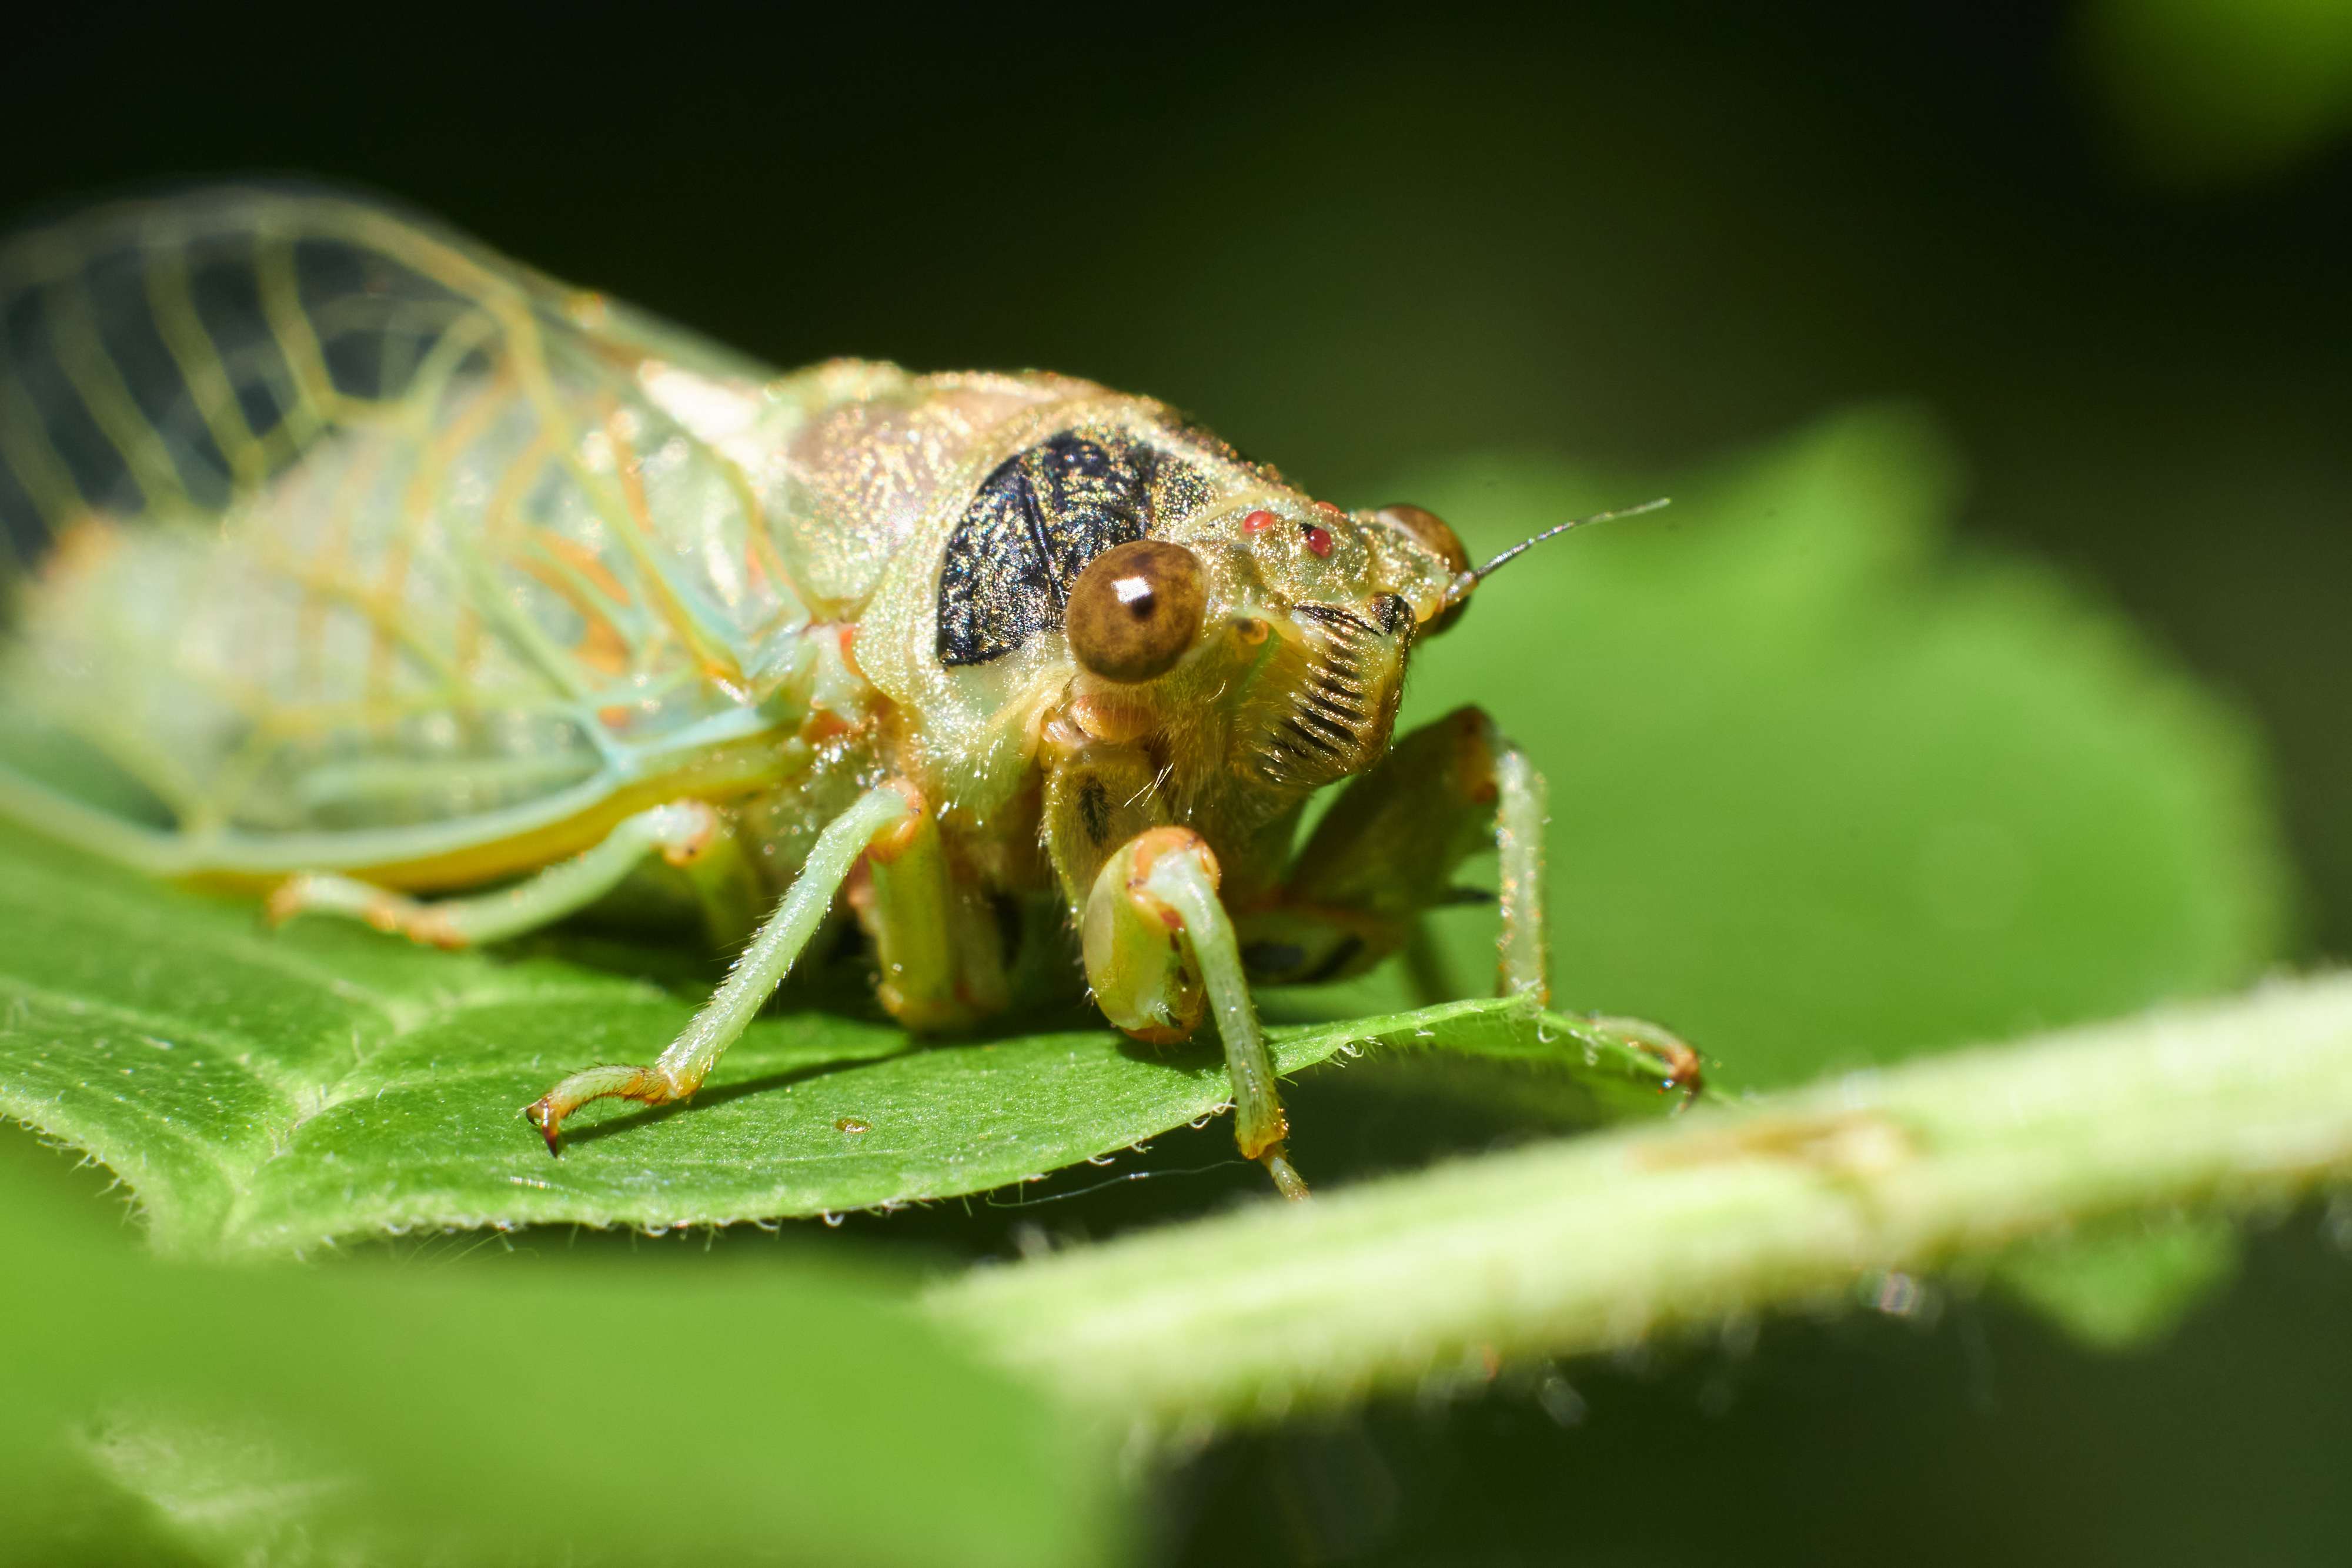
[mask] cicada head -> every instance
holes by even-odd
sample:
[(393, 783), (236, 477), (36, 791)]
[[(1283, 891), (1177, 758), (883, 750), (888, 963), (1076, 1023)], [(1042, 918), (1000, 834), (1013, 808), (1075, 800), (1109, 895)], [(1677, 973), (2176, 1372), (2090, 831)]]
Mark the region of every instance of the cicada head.
[[(1664, 499), (1561, 522), (1475, 568), (1454, 529), (1430, 511), (1403, 504), (1353, 514), (1282, 486), (1272, 473), (1242, 464), (1265, 483), (1229, 486), (1221, 500), (1170, 525), (1160, 536), (1103, 552), (1071, 584), (1066, 629), (1070, 657), (1080, 669), (1080, 707), (1111, 721), (1088, 732), (1156, 733), (1180, 795), (1210, 793), (1209, 780), (1255, 790), (1265, 811), (1371, 765), (1387, 750), (1412, 649), (1457, 622), (1480, 581), (1537, 544), (1590, 522), (1655, 510)], [(1221, 810), (1244, 818), (1257, 816), (1226, 788)]]
[(1409, 506), (1350, 512), (1305, 495), (1277, 474), (1152, 401), (1040, 382), (1051, 393), (1016, 417), (978, 425), (956, 479), (925, 502), (935, 545), (891, 573), (861, 628), (857, 658), (930, 762), (927, 781), (975, 822), (1013, 800), (1041, 744), (1059, 759), (1084, 749), (1096, 768), (1108, 747), (1147, 772), (1163, 815), (1201, 827), (1222, 821), (1240, 831), (1274, 821), (1314, 789), (1370, 766), (1387, 749), (1412, 651), (1456, 619), (1472, 578), (1459, 541), (1436, 517)]
[(1164, 537), (1126, 544), (1099, 555), (1072, 584), (1065, 631), (1087, 705), (1111, 728), (1150, 728), (1165, 737), (1178, 778), (1192, 784), (1212, 776), (1286, 800), (1367, 768), (1387, 749), (1412, 648), (1458, 618), (1465, 556), (1449, 528), (1430, 513), (1406, 506), (1358, 513), (1260, 486), (1186, 519)]

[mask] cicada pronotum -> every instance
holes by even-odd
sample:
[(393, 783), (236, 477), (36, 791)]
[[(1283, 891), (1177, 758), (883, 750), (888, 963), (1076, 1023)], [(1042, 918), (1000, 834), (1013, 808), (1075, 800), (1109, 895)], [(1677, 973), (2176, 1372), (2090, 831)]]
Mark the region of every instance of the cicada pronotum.
[[(1501, 986), (1543, 995), (1542, 781), (1476, 709), (1391, 738), (1408, 658), (1460, 616), (1480, 577), (1446, 524), (1410, 506), (1354, 513), (1310, 497), (1161, 403), (1056, 374), (918, 373), (842, 361), (784, 375), (378, 206), (324, 194), (230, 191), (116, 208), (12, 242), (0, 262), (0, 518), (18, 556), (0, 685), (0, 807), (39, 830), (156, 875), (266, 890), (273, 915), (340, 915), (445, 946), (500, 940), (579, 912), (651, 868), (687, 889), (739, 959), (689, 1027), (648, 1065), (583, 1066), (526, 1110), (552, 1149), (566, 1114), (604, 1095), (657, 1104), (688, 1097), (828, 920), (845, 907), (872, 940), (883, 1006), (914, 1030), (957, 1030), (1002, 1009), (1039, 951), (1083, 977), (1110, 1022), (1146, 1041), (1181, 1040), (1212, 1012), (1232, 1071), (1240, 1149), (1300, 1193), (1249, 986), (1348, 977), (1400, 950), (1468, 855), (1500, 841)], [(1299, 845), (1302, 808), (1318, 789), (1354, 780)]]

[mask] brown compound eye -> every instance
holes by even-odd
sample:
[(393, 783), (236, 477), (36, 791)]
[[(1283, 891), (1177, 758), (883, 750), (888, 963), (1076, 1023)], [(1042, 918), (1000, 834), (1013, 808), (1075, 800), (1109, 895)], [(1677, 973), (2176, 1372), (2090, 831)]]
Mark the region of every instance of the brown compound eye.
[(1074, 655), (1087, 671), (1110, 681), (1131, 684), (1151, 680), (1171, 669), (1199, 636), (1206, 607), (1205, 583), (1198, 560), (1188, 549), (1164, 541), (1145, 539), (1116, 546), (1095, 558), (1071, 584), (1065, 624)]
[[(1441, 518), (1423, 508), (1407, 504), (1393, 504), (1381, 508), (1375, 516), (1380, 521), (1409, 536), (1443, 560), (1448, 572), (1456, 577), (1471, 569), (1468, 553), (1452, 528)], [(1423, 635), (1433, 635), (1447, 630), (1458, 622), (1468, 602), (1465, 599), (1442, 612), (1422, 629)]]

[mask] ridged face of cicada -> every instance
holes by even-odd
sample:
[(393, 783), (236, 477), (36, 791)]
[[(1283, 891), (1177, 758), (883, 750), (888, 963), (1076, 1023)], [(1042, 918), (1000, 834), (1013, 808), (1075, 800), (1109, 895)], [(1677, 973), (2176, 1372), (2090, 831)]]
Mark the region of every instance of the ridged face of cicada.
[(1250, 507), (1217, 520), (1192, 547), (1214, 567), (1229, 603), (1230, 633), (1247, 654), (1247, 665), (1226, 684), (1223, 700), (1232, 716), (1226, 766), (1237, 775), (1280, 795), (1303, 792), (1368, 768), (1387, 750), (1412, 650), (1443, 614), (1454, 576), (1449, 559), (1378, 514), (1352, 514), (1300, 499)]
[(1165, 764), (1172, 791), (1189, 795), (1237, 786), (1286, 798), (1368, 768), (1388, 747), (1411, 648), (1444, 613), (1463, 563), (1442, 523), (1409, 508), (1354, 515), (1310, 499), (1202, 432), (1173, 422), (1154, 405), (1138, 403), (1122, 417), (1098, 417), (1035, 439), (986, 473), (946, 540), (938, 583), (932, 653), (948, 670), (986, 669), (1052, 651), (1078, 726), (1096, 738), (1144, 743)]
[(1385, 626), (1346, 605), (1309, 602), (1293, 605), (1289, 617), (1297, 634), (1273, 641), (1255, 687), (1256, 700), (1244, 708), (1244, 763), (1251, 776), (1281, 791), (1307, 790), (1369, 767), (1387, 748), (1402, 692), (1405, 663), (1413, 626), (1409, 613), (1391, 613)]

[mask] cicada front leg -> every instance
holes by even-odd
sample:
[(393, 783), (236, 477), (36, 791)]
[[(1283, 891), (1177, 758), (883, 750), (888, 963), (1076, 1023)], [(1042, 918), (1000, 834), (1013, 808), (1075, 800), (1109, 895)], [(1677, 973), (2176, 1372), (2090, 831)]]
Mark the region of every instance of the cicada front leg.
[(1244, 1155), (1263, 1164), (1286, 1197), (1303, 1198), (1308, 1190), (1284, 1154), (1287, 1128), (1266, 1047), (1248, 990), (1234, 926), (1219, 898), (1219, 868), (1204, 840), (1188, 828), (1156, 826), (1125, 841), (1106, 860), (1086, 901), (1082, 925), (1083, 958), (1097, 1003), (1112, 1024), (1147, 1041), (1171, 1041), (1190, 1036), (1206, 1007), (1215, 1014), (1234, 1093), (1236, 1142)]
[(305, 873), (289, 878), (271, 894), (266, 911), (273, 925), (307, 914), (352, 918), (425, 945), (455, 949), (522, 935), (581, 911), (610, 894), (640, 864), (655, 853), (688, 874), (719, 941), (731, 942), (757, 920), (743, 918), (750, 870), (730, 828), (712, 805), (691, 800), (660, 805), (622, 820), (595, 847), (492, 893), (433, 900), (418, 900), (354, 878), (327, 873)]
[(725, 980), (674, 1041), (649, 1066), (598, 1065), (570, 1075), (523, 1112), (554, 1151), (564, 1118), (596, 1098), (617, 1097), (656, 1105), (689, 1098), (784, 977), (824, 920), (837, 894), (869, 851), (878, 862), (902, 861), (933, 829), (919, 793), (904, 780), (891, 780), (869, 789), (824, 829), (792, 887), (738, 957)]
[[(1454, 879), (1464, 860), (1490, 847), (1500, 856), (1496, 994), (1549, 1001), (1548, 925), (1543, 899), (1546, 785), (1527, 757), (1502, 737), (1482, 709), (1464, 706), (1396, 741), (1380, 763), (1348, 787), (1299, 852), (1278, 894), (1241, 915), (1242, 949), (1251, 977), (1263, 983), (1317, 983), (1353, 976), (1401, 950), (1424, 979), (1436, 970), (1422, 923), (1428, 911), (1459, 901)], [(1695, 1092), (1700, 1073), (1696, 1052), (1661, 1027), (1634, 1020), (1596, 1019), (1655, 1051), (1668, 1063), (1675, 1085)]]

